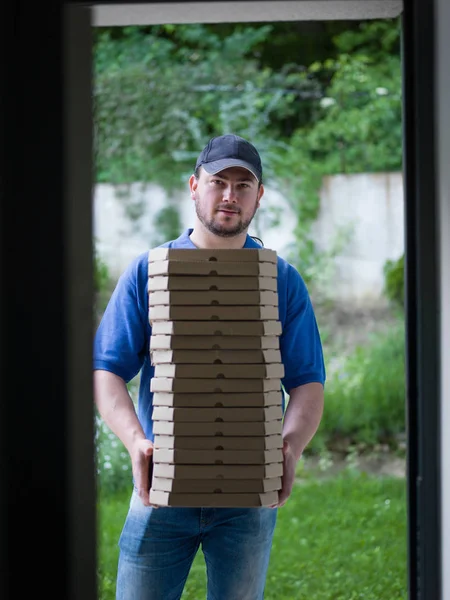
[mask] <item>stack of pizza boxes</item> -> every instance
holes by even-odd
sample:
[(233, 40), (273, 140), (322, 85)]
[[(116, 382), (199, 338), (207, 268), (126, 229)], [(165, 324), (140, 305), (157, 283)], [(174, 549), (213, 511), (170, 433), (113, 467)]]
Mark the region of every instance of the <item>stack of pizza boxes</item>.
[(281, 331), (278, 309), (277, 276), (277, 254), (271, 249), (215, 250), (158, 248), (149, 252), (149, 320), (152, 328), (150, 354), (155, 371), (152, 379), (154, 448), (149, 502), (159, 506), (189, 506), (244, 507), (271, 506), (277, 503), (282, 474), (282, 402), (281, 379), (284, 375), (279, 346)]

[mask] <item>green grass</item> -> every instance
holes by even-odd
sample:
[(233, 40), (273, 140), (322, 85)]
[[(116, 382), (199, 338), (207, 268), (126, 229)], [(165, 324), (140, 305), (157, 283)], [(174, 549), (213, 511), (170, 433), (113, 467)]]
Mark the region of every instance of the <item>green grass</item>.
[[(287, 504), (280, 509), (267, 580), (265, 600), (407, 600), (406, 580), (407, 568), (406, 539), (406, 484), (404, 480), (384, 478), (376, 479), (363, 474), (357, 475), (347, 473), (332, 479), (305, 482), (296, 486)], [(99, 502), (98, 524), (99, 532), (98, 549), (100, 600), (113, 600), (118, 552), (117, 541), (128, 506), (128, 494), (123, 493)], [(205, 600), (205, 571), (203, 557), (200, 551), (194, 562), (183, 596), (183, 600)]]
[[(398, 318), (388, 328), (370, 334), (364, 344), (357, 347), (346, 357), (336, 371), (329, 373), (325, 389), (325, 410), (318, 430), (309, 446), (309, 450), (321, 451), (325, 448), (331, 449), (333, 442), (347, 438), (353, 444), (364, 444), (370, 446), (389, 441), (393, 444), (397, 435), (405, 432), (405, 327), (404, 320)], [(337, 352), (342, 352), (338, 347)]]

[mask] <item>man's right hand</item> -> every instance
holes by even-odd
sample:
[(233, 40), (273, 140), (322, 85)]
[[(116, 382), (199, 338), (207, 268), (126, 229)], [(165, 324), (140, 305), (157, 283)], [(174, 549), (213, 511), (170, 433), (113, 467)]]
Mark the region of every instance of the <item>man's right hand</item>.
[(150, 473), (150, 467), (152, 459), (153, 449), (153, 445), (151, 441), (143, 438), (136, 441), (132, 448), (131, 457), (134, 485), (141, 500), (145, 506), (151, 506), (149, 499), (149, 493), (151, 484)]

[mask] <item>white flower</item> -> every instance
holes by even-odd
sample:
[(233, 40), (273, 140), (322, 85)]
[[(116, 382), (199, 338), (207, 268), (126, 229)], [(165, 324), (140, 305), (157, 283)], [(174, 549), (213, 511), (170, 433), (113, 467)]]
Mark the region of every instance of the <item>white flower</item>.
[(320, 100), (320, 104), (321, 108), (327, 108), (335, 104), (336, 102), (335, 98), (325, 97)]
[(377, 95), (382, 96), (388, 95), (389, 93), (388, 89), (383, 87), (379, 87), (375, 89)]
[(103, 466), (104, 466), (105, 469), (110, 469), (112, 468), (112, 464), (109, 462), (105, 462)]

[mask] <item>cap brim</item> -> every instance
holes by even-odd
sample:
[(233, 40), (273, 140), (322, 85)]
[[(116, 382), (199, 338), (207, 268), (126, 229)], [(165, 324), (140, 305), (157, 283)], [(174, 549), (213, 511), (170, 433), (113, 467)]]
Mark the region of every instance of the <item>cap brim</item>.
[(214, 175), (228, 168), (233, 167), (240, 167), (244, 168), (250, 172), (258, 182), (260, 179), (253, 166), (246, 162), (238, 159), (233, 159), (222, 159), (214, 162), (206, 163), (201, 165), (209, 174)]

